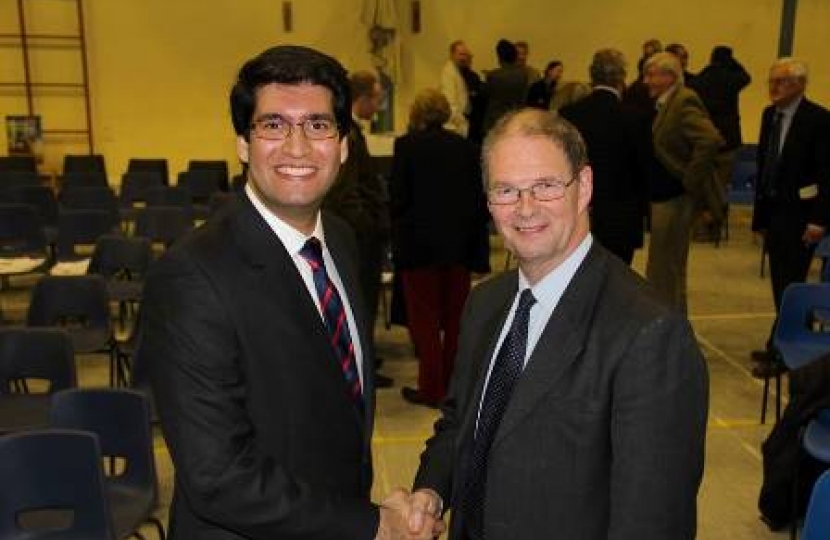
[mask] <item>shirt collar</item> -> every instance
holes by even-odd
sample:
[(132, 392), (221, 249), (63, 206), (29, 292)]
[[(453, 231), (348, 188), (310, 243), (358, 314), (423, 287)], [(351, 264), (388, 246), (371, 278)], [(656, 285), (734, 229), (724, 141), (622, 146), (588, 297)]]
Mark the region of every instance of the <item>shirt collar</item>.
[(602, 90), (607, 91), (612, 93), (619, 99), (621, 99), (621, 92), (616, 88), (610, 86), (604, 85), (596, 85), (595, 87), (594, 85), (594, 90)]
[(679, 83), (676, 83), (672, 86), (657, 98), (656, 103), (658, 108), (662, 108), (671, 98), (676, 91), (679, 86)]
[(776, 112), (783, 113), (785, 117), (792, 117), (804, 98), (804, 95), (800, 96), (787, 106), (780, 108), (775, 107)]
[(245, 186), (245, 192), (255, 208), (276, 235), (286, 249), (292, 256), (297, 255), (304, 246), (307, 240), (312, 236), (316, 237), (325, 248), (325, 240), (320, 211), (317, 212), (315, 227), (311, 235), (307, 236), (303, 233), (294, 228), (278, 217), (264, 205), (248, 182)]
[(577, 247), (564, 261), (531, 287), (527, 279), (519, 269), (519, 292), (530, 287), (536, 300), (550, 312), (555, 308), (568, 285), (585, 258), (592, 244), (592, 236), (590, 232)]

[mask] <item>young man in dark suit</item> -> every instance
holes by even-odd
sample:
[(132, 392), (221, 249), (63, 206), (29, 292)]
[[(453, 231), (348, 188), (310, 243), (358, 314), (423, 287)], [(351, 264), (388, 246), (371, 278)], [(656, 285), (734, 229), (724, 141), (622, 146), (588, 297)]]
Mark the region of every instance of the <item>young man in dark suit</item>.
[[(318, 210), (347, 153), (347, 134), (351, 126), (349, 89), (345, 71), (335, 59), (306, 47), (278, 46), (244, 64), (229, 97), (239, 159), (248, 165), (245, 190), (206, 224), (171, 248), (152, 270), (146, 284), (139, 356), (148, 366), (164, 433), (176, 470), (169, 537), (194, 540), (403, 538), (406, 522), (404, 493), (398, 490), (379, 507), (369, 500), (372, 477), (370, 446), (374, 406), (372, 356), (365, 313), (358, 287), (355, 238), (343, 222)], [(430, 525), (422, 537), (435, 533)]]
[[(783, 292), (790, 283), (805, 281), (815, 246), (824, 236), (830, 212), (830, 111), (805, 98), (808, 72), (805, 64), (792, 58), (781, 58), (773, 64), (769, 73), (769, 93), (772, 104), (764, 110), (758, 148), (758, 176), (752, 228), (763, 236), (769, 255), (771, 282), (776, 313), (779, 309)], [(753, 351), (751, 358), (759, 364), (753, 369), (757, 375), (771, 374), (779, 367), (771, 351), (771, 337), (765, 351)]]
[(592, 191), (592, 175), (583, 141), (572, 125), (551, 113), (530, 109), (506, 115), (487, 136), (483, 151), (488, 202), (495, 225), (520, 267), (483, 283), (472, 292), (465, 310), (454, 379), (433, 437), (427, 443), (415, 481), (414, 505), (433, 508), (452, 507), (449, 540), (560, 538), (572, 540), (692, 540), (696, 533), (696, 494), (702, 477), (708, 392), (706, 368), (690, 326), (681, 313), (664, 305), (644, 281), (590, 237), (588, 207)]

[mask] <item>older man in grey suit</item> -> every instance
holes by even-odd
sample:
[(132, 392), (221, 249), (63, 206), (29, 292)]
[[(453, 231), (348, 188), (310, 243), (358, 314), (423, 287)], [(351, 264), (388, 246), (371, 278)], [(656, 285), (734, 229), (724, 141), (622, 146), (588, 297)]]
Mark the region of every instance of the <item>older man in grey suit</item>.
[(674, 55), (665, 52), (653, 55), (645, 63), (644, 80), (652, 98), (656, 99), (658, 111), (653, 126), (654, 159), (650, 181), (651, 209), (651, 236), (646, 273), (648, 279), (666, 301), (685, 314), (687, 308), (686, 277), (691, 230), (695, 215), (701, 214), (711, 221), (719, 222), (723, 219), (724, 199), (723, 187), (716, 178), (715, 169), (718, 148), (723, 144), (723, 140), (710, 118), (701, 100), (694, 91), (684, 86), (682, 65)]
[[(526, 110), (506, 115), (490, 132), (483, 148), (489, 206), (496, 226), (520, 267), (484, 283), (472, 292), (464, 315), (455, 375), (433, 437), (428, 441), (415, 482), (412, 506), (438, 514), (445, 504), (453, 509), (450, 540), (556, 538), (572, 540), (692, 540), (696, 529), (696, 497), (703, 468), (708, 392), (706, 368), (688, 323), (681, 313), (665, 305), (635, 272), (591, 239), (587, 207), (592, 193), (592, 173), (581, 137), (573, 126), (549, 112)], [(415, 527), (423, 513), (413, 512), (410, 526)]]

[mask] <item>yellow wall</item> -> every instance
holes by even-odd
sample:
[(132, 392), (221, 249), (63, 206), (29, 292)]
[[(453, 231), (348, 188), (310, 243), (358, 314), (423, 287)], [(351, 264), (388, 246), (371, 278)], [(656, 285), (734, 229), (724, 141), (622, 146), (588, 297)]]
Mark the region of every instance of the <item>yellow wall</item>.
[[(105, 154), (112, 181), (116, 184), (130, 157), (167, 157), (173, 174), (183, 169), (188, 159), (225, 159), (238, 171), (226, 97), (239, 64), (270, 45), (289, 42), (312, 45), (336, 56), (351, 70), (371, 67), (365, 29), (357, 18), (364, 0), (294, 0), (294, 31), (287, 35), (282, 29), (280, 0), (85, 0), (96, 151)], [(634, 72), (642, 40), (652, 37), (684, 43), (691, 52), (691, 71), (702, 69), (714, 44), (729, 44), (753, 76), (753, 84), (742, 93), (743, 134), (749, 142), (757, 139), (760, 112), (766, 104), (766, 70), (776, 54), (781, 0), (700, 0), (694, 3), (676, 0), (593, 0), (581, 2), (554, 0), (422, 0), (422, 32), (413, 35), (410, 26), (410, 0), (396, 0), (401, 26), (403, 81), (398, 90), (396, 117), (398, 130), (405, 126), (407, 105), (415, 91), (435, 84), (450, 41), (465, 38), (475, 54), (475, 67), (480, 70), (495, 67), (494, 44), (501, 37), (527, 40), (531, 46), (531, 63), (540, 68), (551, 58), (565, 62), (567, 79), (586, 80), (587, 64), (594, 49), (614, 45), (627, 54)], [(811, 69), (810, 97), (830, 105), (830, 61), (823, 36), (830, 13), (826, 0), (800, 0), (794, 52), (809, 61)], [(27, 5), (62, 4), (60, 8), (32, 8), (31, 23), (50, 27), (72, 27), (71, 0), (26, 0)], [(71, 78), (72, 68), (63, 58), (43, 56), (42, 67)], [(13, 0), (0, 0), (0, 33), (15, 24)], [(49, 143), (47, 159), (52, 168), (59, 169), (64, 149), (73, 146), (67, 141)], [(0, 100), (3, 115), (20, 113), (20, 99), (2, 90)], [(9, 48), (0, 46), (0, 78), (14, 72)], [(54, 107), (44, 121), (47, 125), (70, 112), (81, 114), (81, 107)]]

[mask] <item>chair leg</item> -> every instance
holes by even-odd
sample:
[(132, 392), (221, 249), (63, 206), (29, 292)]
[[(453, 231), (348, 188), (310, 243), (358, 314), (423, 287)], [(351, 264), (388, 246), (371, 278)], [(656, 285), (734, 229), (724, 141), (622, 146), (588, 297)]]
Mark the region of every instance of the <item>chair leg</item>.
[(760, 277), (763, 278), (765, 277), (765, 268), (768, 251), (767, 249), (766, 236), (762, 241), (761, 251), (760, 268)]
[(764, 383), (762, 400), (761, 413), (761, 418), (760, 423), (765, 425), (767, 406), (768, 402), (769, 386), (769, 377), (768, 375), (764, 377)]
[(781, 393), (781, 376), (779, 372), (775, 377), (776, 379), (776, 423), (780, 421), (781, 415), (781, 400), (782, 402)]
[(796, 540), (798, 533), (798, 505), (799, 491), (800, 469), (800, 460), (802, 456), (803, 440), (805, 430), (805, 426), (800, 426), (797, 439), (798, 443), (796, 451), (797, 455), (793, 472), (791, 499), (790, 530), (790, 540)]
[(166, 534), (162, 523), (156, 517), (151, 517), (148, 521), (156, 527), (158, 535), (159, 540), (166, 540)]
[(130, 358), (128, 354), (123, 354), (119, 352), (118, 355), (119, 371), (119, 375), (122, 383), (125, 388), (129, 388), (131, 385), (132, 372), (132, 368)]
[(109, 380), (109, 384), (111, 388), (116, 388), (116, 363), (117, 361), (112, 351), (110, 353)]

